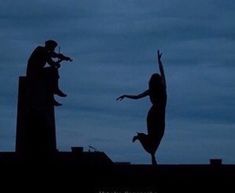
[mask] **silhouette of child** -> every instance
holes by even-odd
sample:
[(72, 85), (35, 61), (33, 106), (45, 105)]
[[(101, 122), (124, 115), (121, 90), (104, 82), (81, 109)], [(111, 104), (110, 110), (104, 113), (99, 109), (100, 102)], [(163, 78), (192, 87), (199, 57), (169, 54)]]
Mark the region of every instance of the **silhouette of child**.
[(149, 81), (149, 86), (148, 90), (144, 91), (144, 92), (137, 95), (123, 95), (117, 98), (117, 100), (123, 100), (124, 98), (137, 99), (143, 98), (147, 96), (149, 96), (152, 105), (148, 113), (147, 118), (147, 134), (143, 133), (137, 133), (137, 135), (133, 137), (133, 143), (137, 140), (139, 140), (145, 150), (151, 155), (152, 163), (153, 165), (157, 165), (157, 160), (156, 162), (155, 154), (158, 148), (162, 138), (164, 134), (165, 126), (165, 112), (167, 100), (166, 83), (165, 75), (161, 58), (162, 55), (158, 49), (157, 55), (158, 57), (158, 62), (159, 66), (160, 74), (156, 73), (152, 74), (152, 75)]

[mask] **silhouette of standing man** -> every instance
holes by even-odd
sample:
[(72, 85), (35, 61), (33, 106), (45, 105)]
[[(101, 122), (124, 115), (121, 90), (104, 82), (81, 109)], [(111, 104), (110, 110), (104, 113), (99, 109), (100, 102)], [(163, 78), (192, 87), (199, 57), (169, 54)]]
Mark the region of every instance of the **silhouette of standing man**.
[(162, 62), (161, 59), (162, 54), (158, 50), (157, 54), (158, 58), (158, 62), (159, 66), (160, 74), (156, 73), (152, 74), (152, 75), (149, 81), (149, 86), (148, 90), (144, 91), (144, 92), (137, 95), (123, 95), (117, 98), (117, 100), (123, 100), (124, 98), (137, 99), (143, 98), (147, 96), (149, 96), (152, 105), (148, 113), (147, 118), (147, 128), (148, 134), (141, 133), (137, 133), (137, 135), (133, 137), (133, 143), (137, 140), (139, 140), (145, 150), (150, 154), (151, 154), (152, 163), (153, 165), (157, 165), (157, 160), (156, 162), (155, 154), (158, 148), (164, 133), (165, 127), (165, 112), (167, 100), (166, 83), (165, 75)]
[[(42, 94), (38, 90), (42, 85), (46, 86), (46, 89), (48, 89), (50, 94), (49, 99), (50, 103), (56, 106), (60, 106), (61, 104), (57, 102), (54, 98), (54, 94), (55, 94), (61, 97), (66, 97), (67, 95), (60, 90), (58, 86), (58, 82), (59, 76), (58, 69), (60, 66), (60, 62), (64, 60), (67, 61), (72, 61), (71, 58), (55, 52), (55, 49), (58, 45), (56, 41), (52, 40), (48, 40), (45, 42), (45, 46), (38, 46), (32, 53), (29, 59), (28, 58), (27, 71), (27, 77), (29, 81), (29, 84), (30, 92), (35, 94), (36, 92), (38, 95)], [(57, 58), (58, 60), (59, 61), (54, 61), (53, 58)], [(50, 67), (45, 67), (46, 65), (47, 63)]]

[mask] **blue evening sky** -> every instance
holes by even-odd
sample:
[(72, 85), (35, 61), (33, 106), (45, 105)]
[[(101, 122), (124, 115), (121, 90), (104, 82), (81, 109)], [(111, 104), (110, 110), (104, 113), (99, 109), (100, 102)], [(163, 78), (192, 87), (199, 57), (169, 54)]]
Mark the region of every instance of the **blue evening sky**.
[(168, 98), (166, 122), (166, 130), (157, 154), (157, 158), (160, 164), (207, 163), (210, 158), (222, 158), (224, 163), (235, 163), (235, 157), (235, 75), (235, 0), (229, 0), (63, 0), (23, 0), (19, 1), (7, 0), (0, 0), (0, 38), (1, 42), (0, 61), (0, 151), (13, 151), (15, 147), (17, 90), (19, 76), (25, 75), (26, 66), (28, 58), (34, 48), (39, 45), (43, 45), (46, 39), (57, 39), (63, 53), (73, 58), (73, 63), (64, 63), (60, 70), (60, 88), (69, 95), (66, 99), (56, 98), (64, 105), (56, 108), (57, 141), (59, 151), (70, 151), (71, 146), (83, 146), (86, 151), (90, 145), (100, 151), (104, 151), (113, 161), (128, 161), (134, 163), (150, 163), (150, 158), (137, 141), (134, 145), (131, 141), (136, 132), (146, 132), (146, 118), (150, 103), (148, 99), (115, 101), (116, 97), (124, 93), (137, 94), (147, 89), (149, 76), (158, 70), (156, 63), (156, 52), (159, 48), (163, 53), (162, 58), (166, 73), (168, 88)]

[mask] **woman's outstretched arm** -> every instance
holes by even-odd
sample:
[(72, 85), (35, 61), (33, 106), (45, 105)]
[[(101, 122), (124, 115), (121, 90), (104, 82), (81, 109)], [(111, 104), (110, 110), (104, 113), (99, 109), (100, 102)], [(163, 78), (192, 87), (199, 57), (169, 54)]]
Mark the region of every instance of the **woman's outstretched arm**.
[(124, 98), (137, 99), (143, 98), (149, 95), (149, 90), (148, 90), (144, 91), (144, 92), (137, 95), (124, 95), (120, 96), (115, 100), (119, 100), (120, 101), (124, 99)]
[(166, 88), (166, 81), (165, 74), (163, 66), (161, 59), (162, 53), (160, 53), (159, 49), (157, 52), (158, 57), (158, 61), (160, 73), (163, 81), (163, 83), (165, 86)]

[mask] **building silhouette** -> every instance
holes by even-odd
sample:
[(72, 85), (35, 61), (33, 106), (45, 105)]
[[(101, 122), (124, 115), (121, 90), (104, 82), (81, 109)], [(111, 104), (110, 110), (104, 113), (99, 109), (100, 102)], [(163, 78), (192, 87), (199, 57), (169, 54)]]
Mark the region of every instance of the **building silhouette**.
[[(132, 164), (128, 162), (114, 162), (103, 152), (98, 151), (94, 148), (84, 152), (83, 147), (72, 147), (70, 152), (61, 152), (56, 149), (56, 129), (54, 109), (54, 105), (49, 105), (41, 109), (28, 107), (30, 98), (27, 91), (27, 77), (19, 77), (19, 84), (16, 141), (16, 152), (0, 152), (1, 187), (9, 190), (17, 185), (18, 190), (33, 190), (29, 187), (45, 190), (59, 190), (64, 189), (68, 192), (81, 192), (98, 193), (117, 192), (121, 193), (134, 192), (150, 192), (154, 193), (173, 192), (231, 192), (235, 191), (234, 183), (235, 179), (235, 165), (223, 164), (221, 159), (210, 159), (209, 164), (194, 165), (190, 164), (181, 164), (165, 165), (163, 164), (155, 166), (146, 164)], [(38, 96), (35, 97), (38, 103), (43, 104), (43, 100), (39, 100)], [(43, 97), (47, 95), (42, 92)]]

